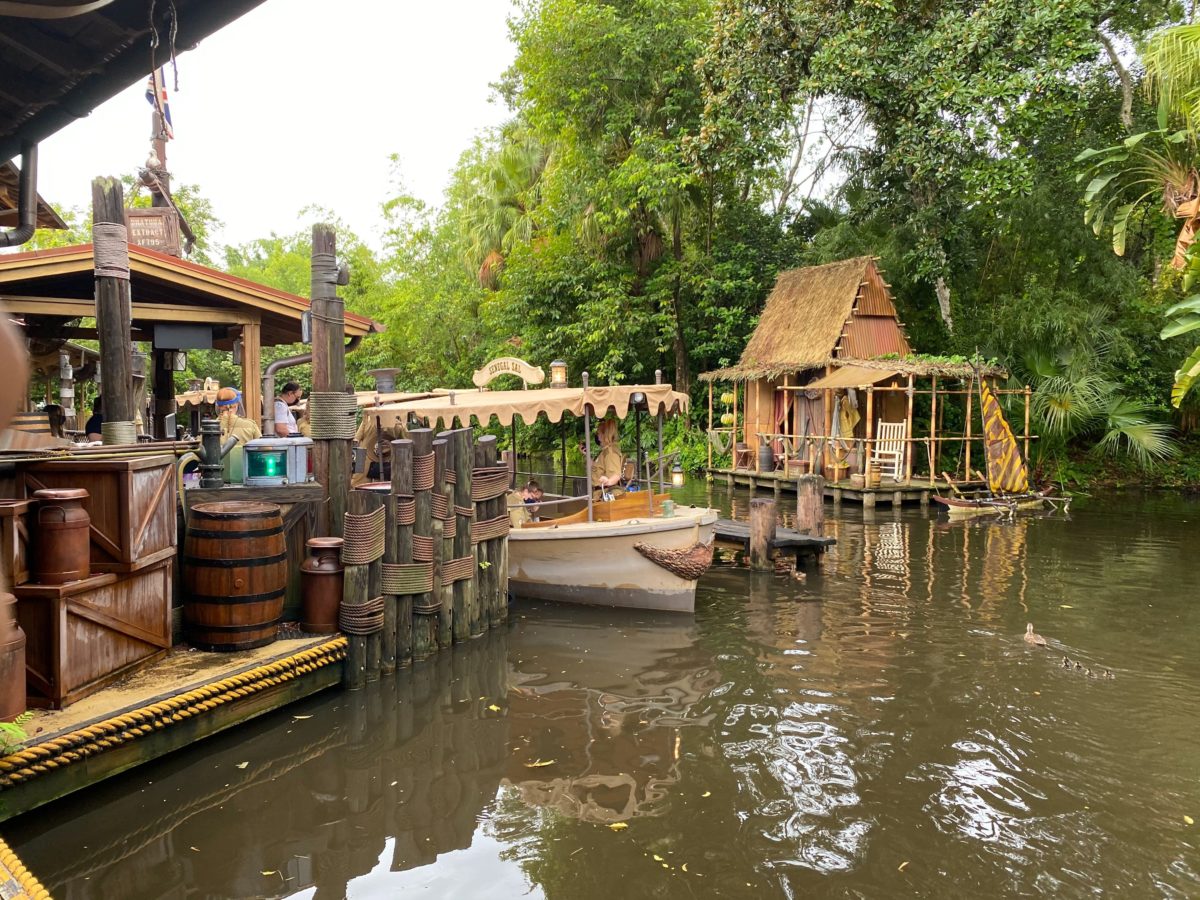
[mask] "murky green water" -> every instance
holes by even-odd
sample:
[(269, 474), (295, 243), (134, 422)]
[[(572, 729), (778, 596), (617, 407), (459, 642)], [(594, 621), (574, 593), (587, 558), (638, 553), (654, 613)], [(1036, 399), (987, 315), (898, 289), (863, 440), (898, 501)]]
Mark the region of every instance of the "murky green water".
[[(514, 607), (511, 626), (358, 695), (330, 693), (5, 827), (6, 837), (57, 898), (389, 897), (410, 893), (453, 898), (781, 897), (1200, 896), (1200, 500), (1116, 496), (1076, 504), (1071, 517), (954, 525), (917, 512), (844, 510), (829, 526), (840, 542), (819, 580), (802, 582), (724, 567), (702, 581), (694, 620), (526, 604)], [(1029, 647), (1020, 638), (1029, 620), (1052, 642), (1050, 651)], [(1063, 655), (1110, 680), (1062, 666)]]

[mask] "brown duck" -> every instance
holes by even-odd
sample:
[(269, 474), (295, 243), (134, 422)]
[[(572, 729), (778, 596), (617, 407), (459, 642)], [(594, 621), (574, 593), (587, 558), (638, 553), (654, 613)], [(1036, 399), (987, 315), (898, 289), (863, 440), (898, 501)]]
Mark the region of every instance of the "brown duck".
[(1025, 642), (1032, 645), (1044, 647), (1048, 645), (1045, 638), (1033, 631), (1034, 627), (1032, 623), (1027, 623), (1027, 629), (1023, 638)]

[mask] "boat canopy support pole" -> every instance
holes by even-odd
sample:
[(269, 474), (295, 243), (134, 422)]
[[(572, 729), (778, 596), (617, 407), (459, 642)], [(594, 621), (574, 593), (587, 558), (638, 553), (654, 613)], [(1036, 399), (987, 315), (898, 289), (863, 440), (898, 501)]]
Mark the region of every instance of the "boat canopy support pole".
[[(658, 457), (659, 493), (665, 492), (665, 486), (664, 471), (665, 467), (663, 459), (663, 416), (661, 404), (656, 414), (657, 426), (657, 441)], [(655, 374), (655, 384), (662, 384), (662, 369), (656, 369)], [(653, 491), (652, 484), (647, 487)]]
[(585, 370), (582, 374), (582, 383), (584, 394), (582, 409), (584, 420), (584, 429), (585, 433), (584, 452), (586, 471), (586, 486), (588, 521), (592, 522), (594, 518), (594, 508), (592, 474), (592, 464), (590, 438), (590, 413), (586, 397), (589, 375)]

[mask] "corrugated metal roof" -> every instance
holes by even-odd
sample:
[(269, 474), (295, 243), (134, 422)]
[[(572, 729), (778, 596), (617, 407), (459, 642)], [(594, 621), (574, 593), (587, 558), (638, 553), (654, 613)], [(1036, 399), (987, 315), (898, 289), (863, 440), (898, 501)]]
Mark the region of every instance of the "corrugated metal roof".
[(911, 353), (911, 349), (896, 319), (890, 316), (873, 316), (853, 315), (847, 324), (839, 345), (838, 357), (862, 358), (867, 359), (893, 354), (903, 357)]
[(877, 268), (872, 265), (867, 268), (866, 276), (860, 288), (858, 300), (855, 310), (858, 315), (896, 317), (897, 313), (889, 292)]

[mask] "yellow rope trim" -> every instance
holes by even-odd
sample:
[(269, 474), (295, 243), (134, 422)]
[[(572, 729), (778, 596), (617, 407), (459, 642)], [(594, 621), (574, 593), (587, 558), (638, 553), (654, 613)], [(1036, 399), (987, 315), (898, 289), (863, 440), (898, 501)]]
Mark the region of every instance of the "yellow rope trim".
[(10, 880), (18, 885), (24, 893), (16, 896), (16, 900), (51, 900), (51, 896), (38, 880), (25, 866), (16, 854), (2, 838), (0, 838), (0, 868), (10, 876)]
[(175, 696), (163, 701), (116, 716), (16, 752), (0, 760), (0, 789), (10, 787), (189, 718), (289, 681), (345, 658), (348, 642), (343, 635), (322, 644), (273, 662)]

